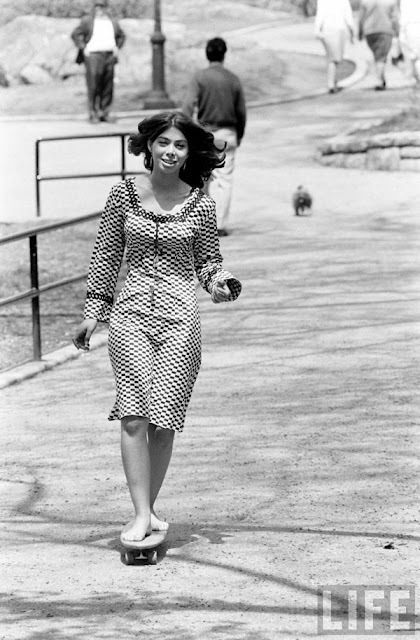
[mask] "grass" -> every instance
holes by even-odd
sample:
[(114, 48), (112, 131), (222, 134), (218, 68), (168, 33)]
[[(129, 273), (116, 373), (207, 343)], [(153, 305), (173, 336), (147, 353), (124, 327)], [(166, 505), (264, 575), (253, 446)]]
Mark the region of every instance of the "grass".
[(370, 135), (382, 133), (405, 131), (420, 131), (420, 109), (413, 108), (404, 111), (388, 119), (364, 132), (365, 136), (367, 132)]
[(419, 87), (415, 86), (412, 91), (406, 108), (402, 111), (367, 129), (361, 130), (356, 129), (351, 135), (362, 136), (379, 134), (392, 132), (411, 131), (420, 131), (420, 91)]

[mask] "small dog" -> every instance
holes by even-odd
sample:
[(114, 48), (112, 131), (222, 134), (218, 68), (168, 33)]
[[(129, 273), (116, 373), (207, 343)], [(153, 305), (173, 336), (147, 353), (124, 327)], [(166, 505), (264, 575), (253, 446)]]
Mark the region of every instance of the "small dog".
[(301, 184), (293, 195), (293, 207), (296, 215), (298, 216), (305, 213), (306, 210), (311, 210), (313, 201), (312, 197), (307, 189), (306, 190)]

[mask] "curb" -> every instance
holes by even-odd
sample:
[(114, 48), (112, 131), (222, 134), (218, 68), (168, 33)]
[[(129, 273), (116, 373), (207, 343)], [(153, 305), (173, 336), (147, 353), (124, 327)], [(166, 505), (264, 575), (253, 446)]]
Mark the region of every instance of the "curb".
[[(52, 369), (59, 365), (86, 355), (86, 352), (78, 350), (71, 344), (43, 356), (42, 361), (33, 361), (19, 365), (8, 370), (0, 372), (0, 390), (34, 377), (41, 373)], [(91, 337), (90, 350), (94, 350), (107, 345), (108, 333), (103, 331), (98, 334)]]

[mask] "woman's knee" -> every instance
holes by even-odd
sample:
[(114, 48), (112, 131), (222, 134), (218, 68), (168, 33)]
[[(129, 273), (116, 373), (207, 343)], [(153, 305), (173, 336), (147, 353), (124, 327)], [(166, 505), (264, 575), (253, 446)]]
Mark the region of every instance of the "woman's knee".
[(135, 436), (137, 434), (142, 433), (146, 434), (149, 424), (149, 420), (147, 417), (139, 416), (127, 416), (121, 419), (121, 427), (124, 432), (131, 436)]
[(161, 447), (171, 447), (173, 443), (174, 437), (174, 432), (172, 429), (162, 428), (158, 426), (152, 425), (151, 426), (153, 429), (153, 436), (156, 443)]

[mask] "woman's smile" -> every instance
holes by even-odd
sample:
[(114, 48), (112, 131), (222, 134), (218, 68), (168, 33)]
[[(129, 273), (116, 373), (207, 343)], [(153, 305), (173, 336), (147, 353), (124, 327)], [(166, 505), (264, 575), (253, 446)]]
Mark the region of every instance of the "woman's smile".
[(163, 157), (162, 160), (163, 163), (169, 166), (173, 166), (177, 164), (177, 160), (174, 158), (167, 158)]

